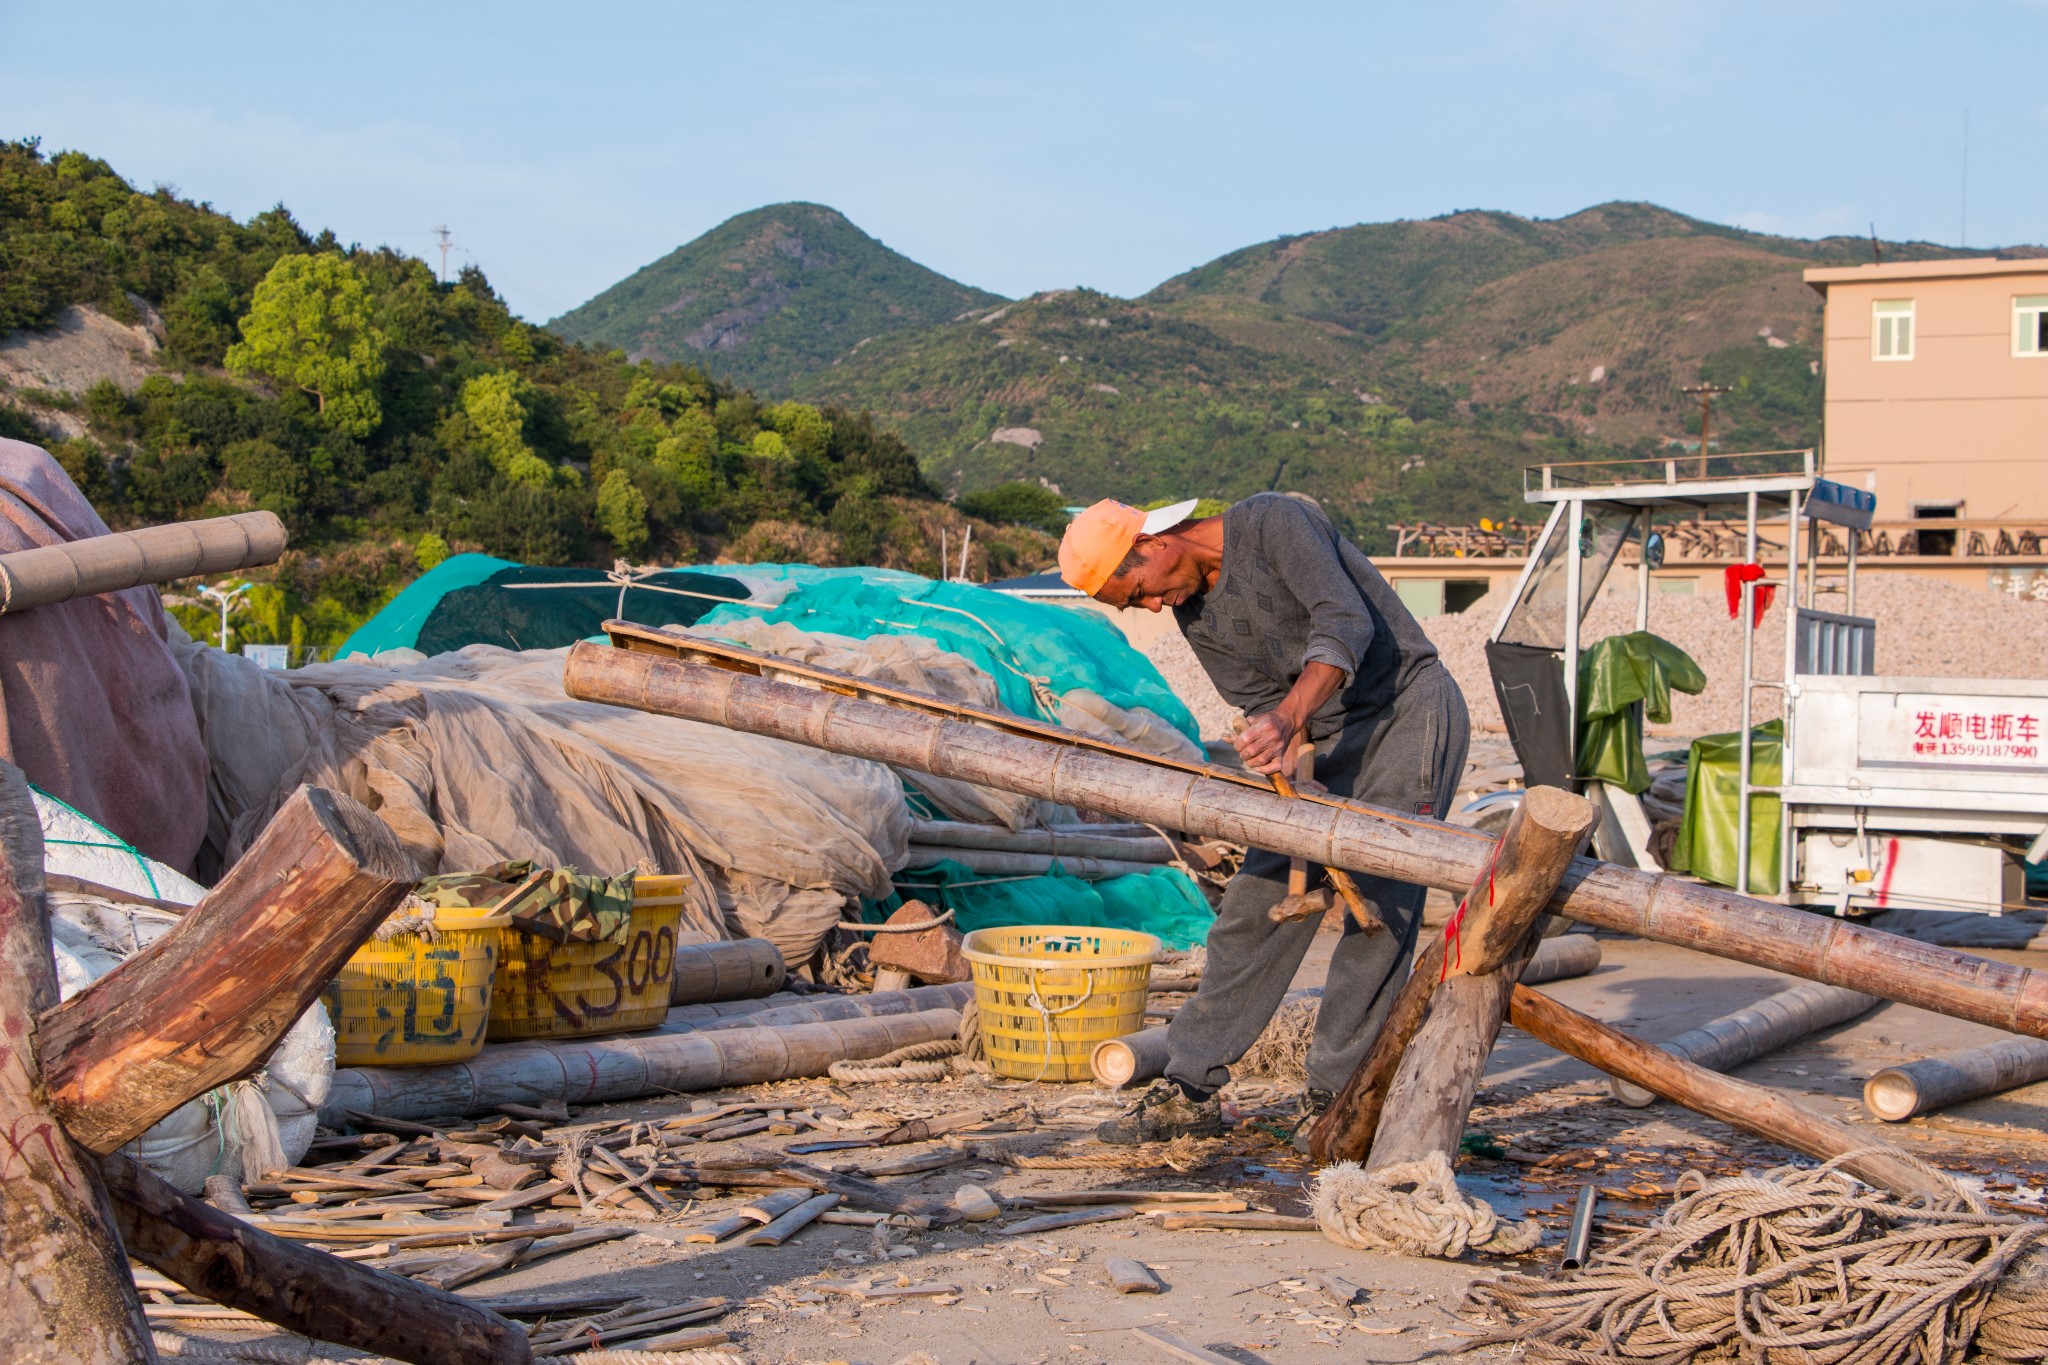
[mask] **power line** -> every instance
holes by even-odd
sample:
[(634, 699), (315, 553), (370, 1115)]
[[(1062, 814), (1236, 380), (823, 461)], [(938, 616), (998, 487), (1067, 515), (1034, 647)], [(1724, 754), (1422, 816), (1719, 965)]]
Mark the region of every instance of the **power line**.
[(450, 229), (443, 224), (430, 229), (439, 238), (440, 268), (438, 278), (440, 283), (445, 283), (448, 255), (451, 249), (461, 249), (458, 244), (453, 243)]

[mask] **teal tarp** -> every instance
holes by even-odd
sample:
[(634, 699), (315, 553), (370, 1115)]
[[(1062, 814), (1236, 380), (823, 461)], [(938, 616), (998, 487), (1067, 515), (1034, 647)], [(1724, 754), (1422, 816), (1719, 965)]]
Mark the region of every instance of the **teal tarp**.
[[(1057, 709), (1049, 700), (1082, 687), (1125, 709), (1145, 707), (1198, 744), (1201, 736), (1192, 714), (1150, 662), (1130, 644), (1113, 623), (1097, 613), (1019, 599), (984, 588), (867, 570), (821, 571), (812, 569), (778, 606), (765, 610), (745, 605), (717, 606), (701, 620), (702, 627), (750, 617), (790, 623), (803, 630), (864, 638), (880, 633), (924, 636), (971, 661), (995, 679), (1005, 707), (1018, 715), (1058, 721)], [(721, 568), (742, 581), (770, 565)]]
[(864, 919), (877, 923), (911, 897), (941, 910), (952, 909), (961, 932), (1027, 925), (1052, 925), (1124, 929), (1156, 935), (1167, 948), (1182, 949), (1203, 943), (1214, 914), (1187, 874), (1170, 867), (1093, 882), (1073, 878), (1055, 865), (1049, 876), (992, 879), (949, 860), (934, 866), (895, 873), (897, 893), (885, 900), (863, 902)]

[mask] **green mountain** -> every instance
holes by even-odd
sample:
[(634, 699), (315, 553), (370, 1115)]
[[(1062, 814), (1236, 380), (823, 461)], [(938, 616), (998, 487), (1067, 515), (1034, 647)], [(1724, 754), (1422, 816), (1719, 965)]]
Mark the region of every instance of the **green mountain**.
[[(866, 405), (897, 425), (942, 487), (967, 491), (1014, 479), (1047, 482), (1071, 500), (1241, 495), (1264, 488), (1294, 488), (1320, 496), (1364, 544), (1385, 544), (1389, 522), (1522, 514), (1519, 467), (1542, 460), (1647, 455), (1696, 428), (1696, 408), (1678, 389), (1704, 377), (1736, 388), (1715, 409), (1723, 448), (1801, 447), (1818, 439), (1820, 299), (1800, 278), (1806, 266), (1868, 260), (1868, 240), (1778, 238), (1692, 219), (1649, 204), (1614, 203), (1550, 221), (1488, 211), (1345, 228), (1272, 241), (1231, 253), (1128, 301), (1079, 290), (1053, 293), (873, 340), (792, 385), (810, 400)], [(1884, 243), (1886, 260), (1975, 255), (1923, 243)]]
[(828, 206), (788, 202), (739, 215), (670, 253), (549, 324), (557, 333), (588, 345), (622, 348), (631, 358), (690, 363), (741, 385), (781, 388), (796, 376), (827, 365), (868, 338), (938, 322), (1000, 301), (1000, 297), (941, 276), (881, 244)]
[[(872, 564), (938, 573), (940, 543), (961, 544), (968, 519), (938, 499), (903, 440), (863, 411), (762, 400), (683, 363), (630, 362), (518, 320), (476, 267), (441, 283), (422, 261), (387, 248), (367, 250), (304, 230), (281, 205), (243, 224), (165, 188), (142, 194), (104, 162), (75, 151), (46, 156), (34, 139), (0, 143), (0, 436), (42, 443), (115, 528), (267, 508), (288, 524), (292, 548), (260, 580), (233, 624), (242, 641), (316, 647), (338, 643), (421, 569), (464, 549), (540, 564), (778, 559)], [(974, 571), (997, 577), (1041, 567), (1053, 546), (1041, 530), (974, 524)], [(189, 624), (207, 630), (210, 617), (195, 605)]]

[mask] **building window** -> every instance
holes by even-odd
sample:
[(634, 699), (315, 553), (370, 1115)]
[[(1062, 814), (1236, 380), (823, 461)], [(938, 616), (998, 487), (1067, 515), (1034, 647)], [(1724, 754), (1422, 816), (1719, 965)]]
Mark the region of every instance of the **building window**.
[(1909, 360), (1913, 358), (1914, 300), (1878, 300), (1873, 305), (1873, 359), (1878, 361)]
[(2029, 296), (2016, 296), (2014, 300), (2014, 332), (2013, 353), (2017, 356), (2048, 356), (2048, 295)]

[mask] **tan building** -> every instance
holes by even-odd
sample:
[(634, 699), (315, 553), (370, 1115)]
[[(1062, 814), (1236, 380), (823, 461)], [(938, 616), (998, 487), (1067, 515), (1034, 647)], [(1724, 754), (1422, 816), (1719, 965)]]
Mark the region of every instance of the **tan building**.
[(1803, 278), (1825, 297), (1824, 358), (1825, 391), (1824, 456), (1828, 477), (1875, 492), (1880, 521), (1934, 521), (1921, 535), (1921, 554), (1952, 552), (1973, 528), (1991, 532), (2048, 517), (2048, 259), (1976, 259), (1809, 269)]

